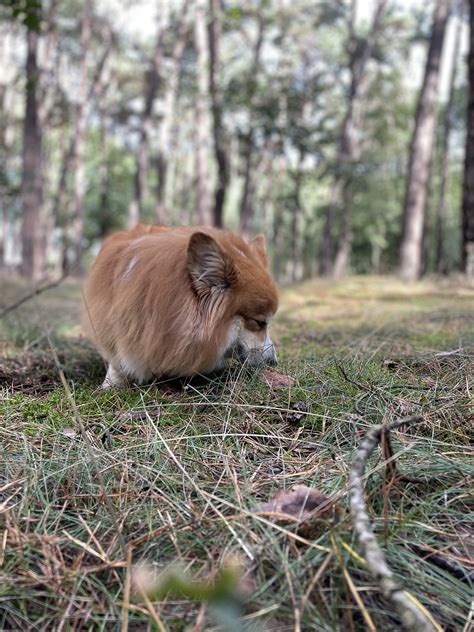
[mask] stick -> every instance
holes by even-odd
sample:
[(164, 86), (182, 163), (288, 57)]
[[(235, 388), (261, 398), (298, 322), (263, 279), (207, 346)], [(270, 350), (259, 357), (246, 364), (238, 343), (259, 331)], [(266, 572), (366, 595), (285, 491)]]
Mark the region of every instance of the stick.
[(39, 295), (45, 291), (56, 287), (64, 281), (68, 274), (63, 274), (60, 278), (44, 286), (35, 288), (34, 290), (16, 302), (4, 308), (0, 312), (0, 318), (3, 318), (7, 314), (16, 309), (24, 303), (35, 296)]
[(387, 564), (384, 554), (378, 544), (372, 528), (365, 504), (362, 480), (368, 460), (374, 449), (380, 441), (383, 432), (389, 432), (403, 425), (422, 422), (422, 416), (411, 416), (391, 423), (377, 425), (370, 429), (362, 440), (356, 453), (350, 472), (350, 506), (354, 527), (368, 567), (378, 584), (385, 598), (391, 603), (398, 614), (405, 629), (409, 632), (437, 632), (441, 629), (428, 612), (409, 595), (404, 590), (394, 578), (393, 573)]

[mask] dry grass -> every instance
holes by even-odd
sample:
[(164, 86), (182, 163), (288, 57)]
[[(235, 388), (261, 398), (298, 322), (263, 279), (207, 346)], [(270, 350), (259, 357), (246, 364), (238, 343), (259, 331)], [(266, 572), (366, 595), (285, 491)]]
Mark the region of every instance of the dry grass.
[[(78, 335), (77, 319), (78, 287), (71, 282), (36, 298), (6, 318), (1, 331), (0, 381), (1, 385), (0, 554), (0, 629), (43, 630), (123, 629), (209, 630), (227, 615), (223, 630), (364, 630), (368, 619), (379, 629), (399, 630), (399, 623), (381, 598), (358, 553), (346, 508), (349, 465), (360, 437), (371, 424), (413, 413), (424, 415), (422, 426), (393, 435), (399, 477), (392, 481), (378, 456), (370, 463), (373, 473), (367, 480), (367, 499), (378, 535), (399, 578), (447, 631), (468, 629), (473, 579), (472, 546), (472, 352), (473, 292), (459, 284), (426, 283), (408, 287), (393, 280), (356, 278), (334, 286), (322, 281), (284, 290), (282, 308), (273, 328), (281, 358), (280, 371), (296, 379), (291, 387), (269, 389), (257, 372), (235, 367), (220, 375), (188, 381), (172, 381), (108, 393), (95, 391), (104, 371), (100, 359)], [(193, 579), (212, 580), (226, 555), (236, 554), (246, 570), (233, 600), (206, 604), (174, 592), (148, 603), (128, 587), (131, 565), (147, 560), (158, 573), (178, 561)], [(304, 532), (256, 512), (256, 504), (296, 482), (314, 486), (335, 499), (341, 510), (338, 523), (322, 518)], [(98, 479), (48, 345), (48, 335), (57, 351), (104, 482)], [(127, 562), (103, 494), (112, 500), (131, 559)], [(10, 284), (1, 298), (5, 305), (26, 289)]]

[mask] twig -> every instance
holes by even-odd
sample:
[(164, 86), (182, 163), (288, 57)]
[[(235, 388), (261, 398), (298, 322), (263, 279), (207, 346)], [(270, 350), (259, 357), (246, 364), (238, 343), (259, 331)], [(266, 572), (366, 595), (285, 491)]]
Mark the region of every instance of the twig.
[(371, 388), (367, 386), (356, 381), (349, 377), (343, 366), (337, 363), (336, 362), (336, 366), (338, 370), (344, 379), (349, 383), (364, 391), (369, 392), (371, 391)]
[(130, 605), (131, 576), (132, 551), (134, 550), (130, 544), (127, 550), (127, 562), (126, 573), (123, 592), (123, 600), (121, 618), (121, 632), (128, 632), (128, 621), (129, 615), (128, 613)]
[(370, 429), (362, 440), (356, 453), (350, 472), (350, 504), (354, 527), (368, 567), (378, 584), (385, 598), (392, 603), (402, 622), (405, 629), (410, 632), (432, 632), (442, 630), (428, 611), (403, 589), (394, 578), (392, 570), (388, 566), (383, 553), (375, 537), (366, 508), (362, 480), (368, 460), (374, 449), (381, 439), (382, 433), (396, 429), (403, 425), (419, 423), (424, 419), (419, 416), (411, 416), (391, 423), (377, 425)]
[(453, 350), (439, 352), (434, 354), (435, 357), (440, 358), (446, 357), (459, 354), (464, 352), (465, 350), (462, 346), (458, 348)]
[(60, 278), (44, 286), (35, 288), (34, 290), (14, 303), (4, 308), (0, 312), (0, 318), (2, 318), (7, 314), (16, 309), (26, 302), (30, 299), (44, 292), (45, 291), (56, 287), (62, 283), (69, 274), (63, 274)]

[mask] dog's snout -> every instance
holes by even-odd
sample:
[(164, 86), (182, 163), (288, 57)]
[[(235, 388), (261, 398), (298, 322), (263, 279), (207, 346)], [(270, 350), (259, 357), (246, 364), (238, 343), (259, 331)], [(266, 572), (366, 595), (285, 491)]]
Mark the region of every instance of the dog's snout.
[(263, 357), (266, 362), (272, 365), (277, 365), (278, 361), (276, 350), (274, 345), (269, 336), (266, 337), (263, 353)]
[(236, 345), (233, 349), (237, 354), (241, 362), (254, 366), (265, 364), (276, 365), (278, 361), (276, 350), (274, 345), (270, 338), (267, 336), (262, 346), (249, 347), (241, 342)]

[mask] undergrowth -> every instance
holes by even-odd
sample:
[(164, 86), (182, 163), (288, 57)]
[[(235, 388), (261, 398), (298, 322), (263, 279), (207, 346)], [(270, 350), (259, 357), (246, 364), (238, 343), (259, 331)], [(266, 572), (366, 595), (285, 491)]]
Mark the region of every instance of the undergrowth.
[[(472, 456), (473, 292), (459, 284), (436, 285), (430, 282), (408, 287), (391, 279), (353, 279), (335, 285), (328, 282), (309, 283), (282, 291), (282, 306), (272, 329), (280, 357), (278, 372), (294, 379), (285, 387), (268, 385), (257, 370), (234, 366), (220, 374), (187, 380), (171, 380), (104, 393), (97, 390), (105, 371), (99, 356), (80, 336), (76, 318), (81, 291), (72, 281), (32, 300), (5, 318), (1, 328), (0, 479), (0, 630), (112, 630), (127, 629), (216, 630), (216, 612), (206, 604), (171, 593), (152, 604), (158, 623), (140, 595), (125, 589), (134, 566), (145, 561), (158, 573), (178, 563), (194, 580), (211, 581), (228, 555), (237, 556), (244, 571), (238, 586), (241, 630), (365, 630), (367, 613), (378, 630), (399, 630), (399, 622), (384, 602), (357, 549), (348, 512), (347, 480), (352, 458), (361, 436), (373, 423), (419, 413), (425, 422), (392, 435), (398, 477), (389, 481), (378, 450), (366, 481), (367, 501), (376, 531), (398, 580), (426, 607), (444, 630), (467, 630), (474, 579), (472, 528)], [(338, 519), (320, 518), (305, 534), (258, 511), (259, 503), (300, 482), (331, 496), (338, 507)], [(49, 344), (55, 348), (92, 447), (93, 461), (64, 389)], [(105, 501), (105, 494), (113, 502), (120, 531), (132, 556), (127, 559), (120, 545), (117, 527)], [(26, 290), (16, 284), (5, 284), (4, 305)], [(97, 476), (94, 460), (100, 469), (104, 485)]]

